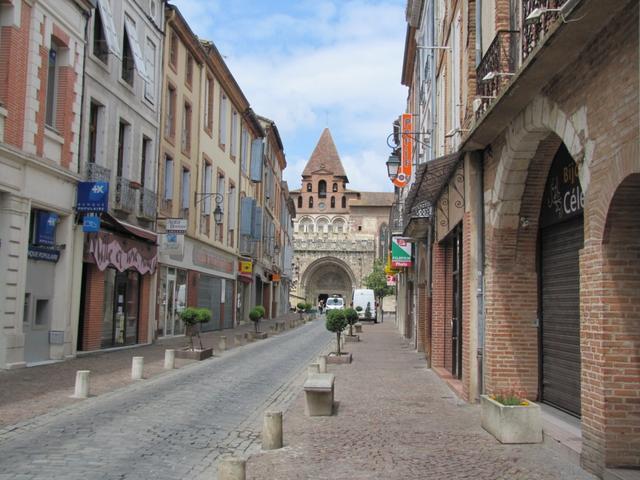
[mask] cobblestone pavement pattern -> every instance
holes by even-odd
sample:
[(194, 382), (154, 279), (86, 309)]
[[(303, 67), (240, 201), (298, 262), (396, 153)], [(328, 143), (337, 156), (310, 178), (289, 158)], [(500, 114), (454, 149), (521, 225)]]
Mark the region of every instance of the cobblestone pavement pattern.
[(68, 406), (0, 430), (0, 480), (55, 479), (75, 480), (104, 479), (213, 479), (217, 457), (223, 453), (246, 454), (256, 448), (263, 411), (276, 405), (284, 406), (297, 395), (302, 370), (326, 345), (330, 338), (323, 321), (316, 321), (267, 340), (237, 348), (218, 358), (190, 365), (182, 369)]
[(468, 479), (489, 480), (596, 479), (560, 455), (549, 444), (527, 445), (502, 445), (480, 427), (479, 406), (462, 403), (437, 376), (425, 367), (424, 360), (398, 334), (391, 321), (375, 325), (365, 324), (360, 343), (346, 343), (346, 349), (354, 354), (352, 365), (329, 365), (329, 371), (336, 374), (336, 389), (337, 415), (329, 417), (305, 417), (304, 412), (304, 398), (301, 393), (291, 405), (284, 418), (284, 448), (252, 455), (247, 464), (247, 478), (276, 480), (315, 479), (446, 480)]

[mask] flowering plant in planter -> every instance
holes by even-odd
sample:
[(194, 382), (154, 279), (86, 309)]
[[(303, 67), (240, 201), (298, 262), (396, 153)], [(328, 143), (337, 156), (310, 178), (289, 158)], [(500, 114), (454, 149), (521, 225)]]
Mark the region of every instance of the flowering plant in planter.
[(524, 393), (511, 390), (506, 392), (499, 392), (489, 395), (481, 395), (481, 417), (482, 427), (503, 443), (538, 443), (542, 441), (542, 424), (540, 406), (526, 399)]

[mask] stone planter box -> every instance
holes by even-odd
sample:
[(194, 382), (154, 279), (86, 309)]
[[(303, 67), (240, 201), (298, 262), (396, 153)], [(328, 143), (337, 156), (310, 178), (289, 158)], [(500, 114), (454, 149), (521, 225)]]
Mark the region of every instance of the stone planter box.
[(248, 332), (249, 337), (252, 341), (265, 339), (269, 337), (267, 332)]
[(213, 356), (213, 348), (209, 348), (207, 349), (200, 350), (180, 349), (175, 351), (175, 357), (178, 358), (194, 360), (200, 361), (209, 358)]
[(360, 323), (355, 323), (353, 326), (356, 333), (362, 333), (362, 324)]
[(542, 423), (540, 406), (534, 403), (529, 401), (527, 406), (505, 406), (486, 395), (481, 395), (481, 424), (483, 428), (494, 436), (500, 443), (511, 444), (539, 443), (542, 442)]
[(359, 335), (345, 335), (344, 338), (345, 338), (345, 342), (349, 343), (352, 342), (360, 342)]
[(330, 353), (327, 357), (327, 364), (348, 364), (352, 363), (352, 353), (343, 352), (339, 357), (336, 353)]

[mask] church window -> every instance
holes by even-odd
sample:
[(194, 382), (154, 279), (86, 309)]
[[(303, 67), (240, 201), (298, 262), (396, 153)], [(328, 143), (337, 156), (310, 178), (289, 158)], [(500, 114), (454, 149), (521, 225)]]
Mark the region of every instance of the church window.
[(337, 183), (333, 183), (332, 191), (335, 192), (339, 191), (338, 190), (338, 185)]
[(312, 190), (312, 185), (311, 183), (307, 183), (307, 192), (311, 192)]
[(298, 208), (302, 208), (303, 202), (302, 196), (299, 196), (297, 202)]
[(342, 196), (341, 202), (341, 206), (342, 208), (346, 208), (346, 196)]
[(330, 202), (330, 204), (331, 208), (335, 208), (335, 198), (336, 197), (332, 196)]
[(326, 197), (327, 188), (326, 181), (324, 180), (320, 180), (318, 183), (318, 189), (319, 197), (322, 198)]
[(313, 208), (313, 197), (309, 197), (308, 204), (308, 208)]

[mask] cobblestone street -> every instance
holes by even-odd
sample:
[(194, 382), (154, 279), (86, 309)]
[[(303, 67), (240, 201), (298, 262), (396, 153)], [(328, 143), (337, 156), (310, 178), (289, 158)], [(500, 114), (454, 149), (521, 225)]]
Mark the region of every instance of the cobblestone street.
[(141, 479), (212, 478), (215, 461), (221, 453), (247, 454), (255, 447), (254, 441), (259, 435), (258, 426), (264, 410), (275, 405), (282, 409), (296, 396), (301, 371), (326, 345), (330, 337), (322, 322), (316, 321), (267, 340), (231, 350), (221, 357), (199, 363), (95, 397), (65, 407), (0, 430), (0, 479)]
[(379, 479), (384, 480), (399, 479), (500, 479), (508, 480), (595, 479), (561, 455), (548, 444), (526, 445), (502, 445), (480, 427), (479, 406), (462, 403), (434, 373), (425, 368), (424, 360), (404, 341), (389, 318), (384, 324), (364, 324), (361, 343), (345, 345), (355, 357), (351, 365), (330, 365), (328, 371), (336, 374), (337, 415), (330, 417), (305, 417), (304, 412), (304, 397), (301, 393), (284, 416), (284, 449), (262, 453), (249, 459), (247, 479)]

